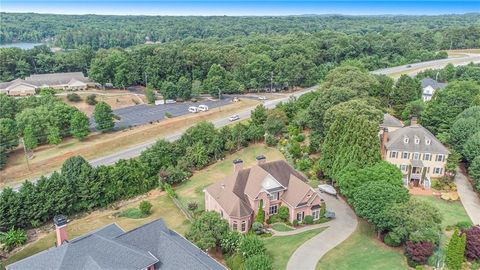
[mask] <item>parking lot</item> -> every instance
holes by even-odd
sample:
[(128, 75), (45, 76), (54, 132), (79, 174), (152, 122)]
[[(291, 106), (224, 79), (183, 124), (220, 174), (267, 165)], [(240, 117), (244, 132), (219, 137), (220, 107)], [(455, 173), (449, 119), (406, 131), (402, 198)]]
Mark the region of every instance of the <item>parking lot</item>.
[[(124, 108), (112, 111), (121, 119), (115, 123), (115, 128), (116, 130), (150, 123), (160, 121), (165, 119), (165, 115), (167, 112), (174, 117), (189, 114), (188, 109), (191, 106), (207, 105), (211, 109), (227, 105), (232, 102), (232, 98), (227, 97), (219, 101), (206, 100), (199, 102), (187, 102), (170, 104), (154, 105), (138, 105)], [(93, 119), (90, 120), (92, 129), (94, 129), (95, 124)]]

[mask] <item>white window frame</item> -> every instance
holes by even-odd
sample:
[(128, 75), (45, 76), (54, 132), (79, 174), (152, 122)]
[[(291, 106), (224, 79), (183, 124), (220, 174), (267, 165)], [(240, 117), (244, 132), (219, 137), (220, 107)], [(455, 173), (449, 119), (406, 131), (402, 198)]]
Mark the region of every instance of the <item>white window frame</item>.
[[(278, 213), (278, 205), (270, 205), (269, 210), (269, 215), (273, 215)], [(274, 209), (274, 211), (271, 210)]]
[(408, 159), (409, 157), (409, 152), (402, 152), (402, 159)]
[(426, 145), (430, 145), (431, 143), (431, 139), (429, 138), (425, 138), (425, 143)]
[(415, 140), (415, 144), (420, 144), (420, 139), (417, 137), (416, 136), (414, 142)]
[(270, 198), (270, 200), (274, 201), (279, 200), (280, 196), (279, 197), (279, 192), (273, 192), (275, 193), (271, 193)]
[[(300, 222), (303, 221), (304, 217), (304, 212), (297, 212), (296, 219), (296, 220)], [(300, 214), (300, 218), (299, 220), (299, 216)]]
[(313, 220), (318, 220), (320, 217), (320, 209), (316, 209), (312, 211), (312, 214)]
[(439, 167), (435, 167), (434, 170), (434, 172), (432, 173), (437, 174), (442, 174), (443, 172), (443, 168)]
[(404, 143), (407, 144), (409, 143), (409, 138), (408, 137), (404, 137)]
[(443, 162), (445, 157), (443, 154), (437, 154), (436, 157), (435, 161)]
[(398, 152), (396, 151), (391, 151), (390, 154), (390, 156), (388, 157), (393, 158), (398, 158)]
[(428, 161), (432, 160), (431, 159), (432, 154), (428, 153), (424, 153), (423, 160)]
[(419, 160), (420, 158), (420, 153), (418, 152), (414, 152), (413, 155), (413, 160)]
[(238, 226), (237, 221), (233, 221), (232, 224), (232, 229), (236, 231), (238, 231)]
[(400, 170), (404, 172), (406, 172), (408, 169), (408, 165), (404, 164), (401, 164), (400, 166)]
[(246, 227), (247, 227), (246, 221), (242, 221), (241, 226), (241, 231), (244, 232), (246, 231)]

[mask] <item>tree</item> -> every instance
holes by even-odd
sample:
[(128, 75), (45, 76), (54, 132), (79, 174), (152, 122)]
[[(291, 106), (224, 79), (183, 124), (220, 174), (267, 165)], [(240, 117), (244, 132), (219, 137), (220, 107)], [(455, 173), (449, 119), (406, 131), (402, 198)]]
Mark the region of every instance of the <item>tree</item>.
[(183, 76), (181, 77), (180, 77), (177, 83), (177, 89), (179, 98), (180, 97), (184, 100), (190, 100), (190, 99), (192, 95), (192, 84), (188, 78), (184, 76)]
[(289, 211), (288, 207), (284, 206), (280, 206), (280, 208), (278, 210), (278, 214), (279, 218), (285, 221), (287, 221), (289, 217)]
[(406, 121), (412, 118), (413, 117), (417, 117), (415, 118), (420, 119), (422, 115), (422, 113), (425, 107), (425, 102), (421, 99), (417, 100), (411, 101), (406, 104), (405, 108), (401, 113), (401, 119), (405, 121)]
[(255, 221), (259, 223), (263, 224), (263, 223), (265, 219), (263, 208), (263, 200), (260, 200), (259, 206), (258, 208), (258, 212), (255, 218)]
[(264, 104), (259, 104), (261, 105), (257, 105), (254, 110), (251, 111), (251, 119), (250, 117), (251, 124), (255, 125), (260, 126), (264, 125), (267, 119), (268, 112), (266, 108), (262, 105)]
[(422, 94), (422, 90), (420, 81), (405, 74), (403, 74), (398, 80), (395, 85), (390, 101), (398, 115), (405, 109), (406, 104), (412, 101), (420, 99)]
[(455, 81), (450, 83), (441, 91), (437, 91), (433, 99), (427, 103), (421, 119), (421, 124), (436, 135), (446, 132), (449, 130), (456, 118), (460, 113), (472, 105), (475, 96), (477, 96), (480, 92), (480, 86), (472, 81)]
[(410, 266), (415, 266), (419, 264), (422, 265), (427, 263), (428, 258), (432, 255), (434, 250), (434, 246), (432, 243), (428, 242), (419, 242), (407, 241), (405, 251), (407, 256), (413, 263), (414, 264)]
[(468, 169), (468, 172), (469, 174), (473, 180), (478, 191), (479, 189), (480, 191), (480, 156), (477, 156), (472, 160), (470, 165)]
[(258, 236), (254, 235), (246, 235), (241, 241), (239, 247), (239, 252), (247, 259), (256, 255), (265, 254), (266, 250), (266, 249), (263, 242)]
[(228, 231), (225, 235), (221, 240), (221, 244), (222, 252), (225, 254), (232, 254), (238, 251), (238, 248), (243, 237), (238, 231), (230, 230), (228, 230)]
[(480, 259), (480, 226), (472, 226), (471, 228), (467, 229), (464, 233), (466, 236), (466, 241), (465, 256), (471, 260), (476, 260)]
[(207, 76), (203, 84), (204, 85), (204, 89), (212, 96), (217, 96), (219, 99), (223, 89), (226, 87), (227, 81), (226, 76), (227, 78), (227, 73), (226, 71), (221, 65), (217, 64), (213, 64), (210, 68), (208, 72)]
[(18, 133), (15, 121), (11, 119), (7, 118), (0, 118), (0, 170), (6, 164), (8, 151), (19, 145), (18, 144), (18, 137), (17, 133)]
[(153, 104), (155, 103), (156, 99), (155, 93), (153, 89), (149, 87), (148, 86), (145, 90), (145, 95), (147, 99), (148, 103)]
[(158, 174), (161, 168), (167, 168), (176, 164), (175, 161), (176, 154), (175, 150), (175, 146), (171, 143), (167, 141), (163, 140), (158, 140), (156, 143), (141, 153), (139, 158), (142, 163), (144, 163), (147, 169), (146, 173), (150, 176), (154, 176)]
[(13, 96), (6, 96), (8, 95), (2, 93), (1, 95), (0, 93), (0, 116), (1, 118), (5, 118), (14, 119), (16, 114), (19, 110), (18, 106), (17, 101)]
[(472, 162), (475, 157), (480, 156), (480, 131), (478, 131), (469, 138), (465, 143), (463, 149), (463, 155), (467, 161)]
[(25, 127), (25, 129), (23, 133), (23, 140), (24, 144), (27, 149), (31, 150), (37, 147), (38, 145), (38, 140), (35, 136), (32, 126), (28, 125), (30, 126)]
[(143, 215), (147, 216), (150, 215), (151, 211), (152, 205), (149, 201), (142, 201), (139, 205), (139, 209)]
[(346, 119), (352, 115), (360, 115), (365, 116), (368, 120), (380, 123), (383, 119), (383, 113), (373, 105), (376, 103), (376, 100), (369, 98), (362, 99), (354, 99), (344, 102), (338, 104), (328, 109), (325, 113), (323, 121), (323, 126), (327, 131), (336, 119)]
[(185, 237), (196, 244), (199, 248), (203, 250), (207, 250), (214, 247), (218, 247), (221, 245), (221, 241), (224, 235), (228, 232), (229, 226), (225, 220), (221, 218), (219, 214), (215, 212), (206, 211), (193, 221)]
[(449, 142), (455, 149), (461, 153), (463, 153), (464, 144), (471, 136), (480, 130), (480, 106), (472, 106), (461, 113), (457, 116), (450, 129), (449, 136)]
[(96, 96), (95, 94), (91, 94), (87, 96), (86, 101), (87, 104), (93, 106), (97, 104)]
[(466, 235), (464, 234), (460, 235), (458, 229), (455, 229), (455, 230), (447, 246), (446, 255), (446, 263), (449, 269), (456, 270), (460, 270), (463, 262), (466, 243)]
[(268, 255), (264, 254), (258, 254), (260, 255), (255, 255), (245, 260), (244, 267), (245, 270), (271, 270), (272, 268), (272, 263), (271, 259)]
[(80, 140), (86, 137), (90, 132), (90, 123), (88, 118), (83, 112), (77, 111), (73, 114), (73, 115), (70, 121), (70, 133), (73, 137), (78, 139)]
[(278, 135), (283, 132), (288, 122), (288, 118), (284, 112), (278, 109), (274, 109), (267, 112), (267, 116), (266, 120), (264, 124), (265, 131), (270, 134), (275, 136)]
[(379, 182), (368, 182), (357, 188), (353, 196), (352, 204), (357, 215), (366, 219), (377, 227), (381, 227), (383, 223), (384, 217), (390, 206), (396, 203), (406, 203), (409, 199), (408, 190), (403, 187), (396, 186), (386, 182), (381, 181)]
[(61, 140), (60, 132), (59, 128), (54, 126), (55, 127), (50, 127), (48, 131), (48, 135), (47, 139), (49, 144), (53, 144), (57, 145), (60, 144)]
[(174, 83), (167, 81), (165, 82), (163, 82), (161, 86), (160, 92), (165, 100), (170, 99), (175, 100), (177, 97), (178, 96), (177, 89), (176, 85)]
[(202, 92), (202, 85), (201, 81), (197, 80), (193, 80), (191, 90), (192, 88), (192, 95), (195, 97), (199, 96)]
[(96, 128), (101, 131), (104, 132), (110, 131), (114, 128), (113, 113), (111, 107), (106, 103), (102, 101), (102, 102), (98, 103), (95, 107), (93, 115), (96, 123)]

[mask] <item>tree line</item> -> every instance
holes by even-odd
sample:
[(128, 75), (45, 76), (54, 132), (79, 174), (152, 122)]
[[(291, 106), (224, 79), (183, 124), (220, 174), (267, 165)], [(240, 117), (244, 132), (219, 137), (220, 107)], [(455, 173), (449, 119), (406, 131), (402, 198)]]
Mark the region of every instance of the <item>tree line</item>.
[(167, 16), (134, 16), (66, 15), (19, 13), (1, 13), (2, 19), (2, 29), (0, 29), (0, 39), (2, 43), (19, 42), (48, 42), (55, 46), (71, 49), (83, 45), (87, 45), (95, 49), (101, 48), (128, 47), (149, 42), (158, 42), (163, 43), (177, 40), (215, 38), (243, 37), (258, 34), (276, 34), (283, 35), (293, 33), (314, 33), (324, 30), (333, 30), (350, 35), (361, 34), (381, 33), (389, 36), (393, 40), (409, 36), (410, 41), (422, 42), (425, 47), (433, 46), (442, 49), (478, 47), (480, 37), (477, 22), (480, 15), (474, 13), (461, 15), (423, 16), (344, 16), (336, 15), (310, 16), (242, 17), (208, 16), (204, 17), (194, 16), (177, 17)]

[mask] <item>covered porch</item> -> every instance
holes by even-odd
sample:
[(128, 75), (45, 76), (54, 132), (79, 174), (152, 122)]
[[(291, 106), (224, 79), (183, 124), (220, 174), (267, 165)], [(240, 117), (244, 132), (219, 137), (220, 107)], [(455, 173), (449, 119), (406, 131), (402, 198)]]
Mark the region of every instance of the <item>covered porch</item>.
[(411, 160), (411, 164), (409, 166), (408, 164), (407, 174), (403, 176), (404, 181), (404, 185), (408, 188), (419, 188), (430, 189), (431, 183), (430, 179), (426, 176), (426, 172), (427, 168), (426, 168), (421, 160)]

